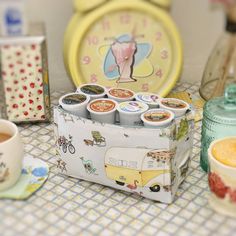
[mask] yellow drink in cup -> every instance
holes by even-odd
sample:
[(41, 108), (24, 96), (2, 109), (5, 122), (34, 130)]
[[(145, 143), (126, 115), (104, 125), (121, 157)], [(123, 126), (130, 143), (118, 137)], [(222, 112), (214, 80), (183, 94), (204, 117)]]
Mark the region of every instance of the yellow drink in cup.
[(213, 145), (212, 150), (212, 154), (216, 160), (217, 160), (223, 164), (224, 164), (231, 167), (236, 167), (236, 138), (229, 138), (222, 140)]

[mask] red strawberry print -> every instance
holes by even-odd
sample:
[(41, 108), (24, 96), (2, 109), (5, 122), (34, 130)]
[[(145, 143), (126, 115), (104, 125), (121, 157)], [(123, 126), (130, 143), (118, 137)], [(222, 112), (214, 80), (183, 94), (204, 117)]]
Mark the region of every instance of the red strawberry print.
[(23, 102), (22, 107), (25, 107), (27, 105), (24, 103)]
[(30, 63), (27, 64), (28, 67), (32, 67), (32, 64)]
[(9, 87), (7, 87), (6, 90), (7, 92), (11, 92), (13, 90)]
[(236, 203), (236, 190), (229, 189), (229, 193), (230, 199), (233, 203)]
[(25, 116), (28, 116), (29, 113), (26, 111), (23, 113)]
[(42, 106), (40, 105), (38, 105), (37, 108), (38, 110), (42, 110)]
[(39, 71), (37, 72), (42, 73), (42, 69), (41, 68), (37, 70)]
[(15, 66), (13, 64), (9, 64), (9, 68), (13, 68)]
[(21, 55), (21, 52), (16, 52), (16, 55), (19, 56)]
[(19, 94), (20, 99), (21, 98), (24, 98), (24, 95), (23, 94)]
[(209, 186), (212, 192), (216, 194), (216, 196), (220, 198), (224, 198), (226, 195), (229, 188), (226, 186), (224, 184), (221, 178), (215, 173), (209, 173), (208, 179), (209, 183)]
[(14, 80), (14, 84), (18, 84), (19, 83), (18, 80)]
[(25, 69), (20, 69), (20, 73), (25, 73)]
[(39, 95), (42, 94), (43, 91), (42, 90), (38, 90), (38, 93)]
[(35, 87), (35, 83), (30, 83), (30, 87), (33, 88)]
[(31, 45), (31, 49), (34, 50), (36, 49), (36, 45)]
[(18, 107), (18, 105), (17, 104), (13, 104), (12, 108), (13, 107), (15, 109), (19, 108)]
[(27, 86), (24, 85), (22, 88), (24, 89), (22, 90), (27, 90)]
[(35, 102), (31, 99), (29, 99), (29, 104), (33, 104)]
[(36, 56), (35, 59), (37, 62), (39, 60), (39, 56)]

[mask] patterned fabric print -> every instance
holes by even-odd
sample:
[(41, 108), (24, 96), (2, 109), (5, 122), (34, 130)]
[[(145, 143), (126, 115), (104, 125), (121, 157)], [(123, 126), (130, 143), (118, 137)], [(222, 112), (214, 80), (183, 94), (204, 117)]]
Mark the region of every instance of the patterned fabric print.
[(44, 120), (45, 118), (44, 98), (43, 89), (42, 63), (41, 50), (41, 45), (7, 45), (0, 48), (1, 52), (2, 71), (1, 72), (3, 80), (5, 93), (5, 97), (7, 108), (7, 116), (9, 120), (16, 121), (39, 120)]

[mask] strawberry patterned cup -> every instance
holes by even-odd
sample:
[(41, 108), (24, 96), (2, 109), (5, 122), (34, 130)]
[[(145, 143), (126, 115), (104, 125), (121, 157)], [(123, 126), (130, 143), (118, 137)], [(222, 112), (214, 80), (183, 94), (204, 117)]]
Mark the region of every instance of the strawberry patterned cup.
[(172, 111), (175, 115), (177, 117), (184, 116), (187, 111), (188, 110), (190, 109), (190, 105), (184, 101), (179, 99), (173, 98), (163, 98), (159, 100), (159, 107), (165, 109)]
[(170, 125), (173, 120), (175, 116), (173, 112), (167, 110), (161, 109), (152, 109), (146, 112), (141, 115), (141, 118), (144, 123), (145, 128), (146, 127), (155, 128), (164, 128)]
[(134, 99), (135, 93), (132, 91), (128, 89), (118, 88), (112, 88), (108, 90), (107, 95), (110, 98), (118, 102), (131, 101)]
[[(234, 217), (236, 217), (236, 157), (236, 137), (227, 137), (229, 138), (220, 139), (212, 142), (208, 150), (208, 154), (210, 166), (209, 175), (208, 173), (209, 186), (211, 193), (210, 192), (209, 203), (213, 209), (222, 214)], [(226, 161), (231, 159), (231, 164), (229, 161), (226, 165)], [(221, 157), (221, 161), (218, 157), (220, 153)], [(225, 148), (221, 144), (226, 144)], [(225, 156), (222, 156), (223, 153), (225, 152)], [(231, 140), (232, 142), (228, 141)]]
[(144, 92), (140, 92), (135, 95), (135, 100), (138, 101), (146, 103), (149, 107), (150, 109), (154, 108), (158, 108), (159, 106), (159, 101), (160, 97), (156, 94)]
[(120, 120), (120, 124), (122, 125), (133, 126), (140, 125), (142, 121), (141, 122), (141, 117), (142, 113), (146, 112), (148, 109), (149, 108), (147, 104), (141, 102), (135, 101), (127, 101), (129, 102), (124, 102), (120, 103), (117, 109), (119, 113)]
[(93, 120), (98, 121), (102, 123), (114, 124), (115, 123), (115, 119), (116, 111), (118, 104), (116, 101), (110, 99), (104, 98), (102, 99), (96, 99), (89, 103), (87, 107), (87, 109), (90, 113), (92, 121)]
[(106, 94), (106, 88), (100, 85), (96, 84), (85, 84), (81, 85), (81, 86), (77, 88), (77, 92), (80, 93), (90, 96), (90, 100), (92, 100), (100, 98), (104, 98)]
[(80, 117), (87, 118), (88, 113), (86, 107), (87, 109), (87, 104), (89, 103), (90, 99), (90, 97), (84, 94), (74, 93), (70, 93), (63, 96), (59, 99), (59, 103), (62, 107), (65, 110), (75, 115)]

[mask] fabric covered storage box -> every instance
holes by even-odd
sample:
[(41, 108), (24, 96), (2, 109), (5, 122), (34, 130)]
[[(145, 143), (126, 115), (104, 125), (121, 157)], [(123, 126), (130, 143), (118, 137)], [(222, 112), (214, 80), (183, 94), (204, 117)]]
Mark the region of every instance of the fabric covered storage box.
[(174, 121), (169, 127), (161, 129), (154, 129), (142, 127), (124, 127), (117, 125), (104, 124), (75, 116), (65, 111), (59, 106), (54, 108), (55, 135), (58, 155), (57, 166), (60, 172), (66, 175), (112, 187), (118, 189), (138, 194), (144, 197), (165, 203), (171, 203), (179, 186), (187, 175), (192, 152), (193, 140), (193, 132), (194, 124), (192, 112)]

